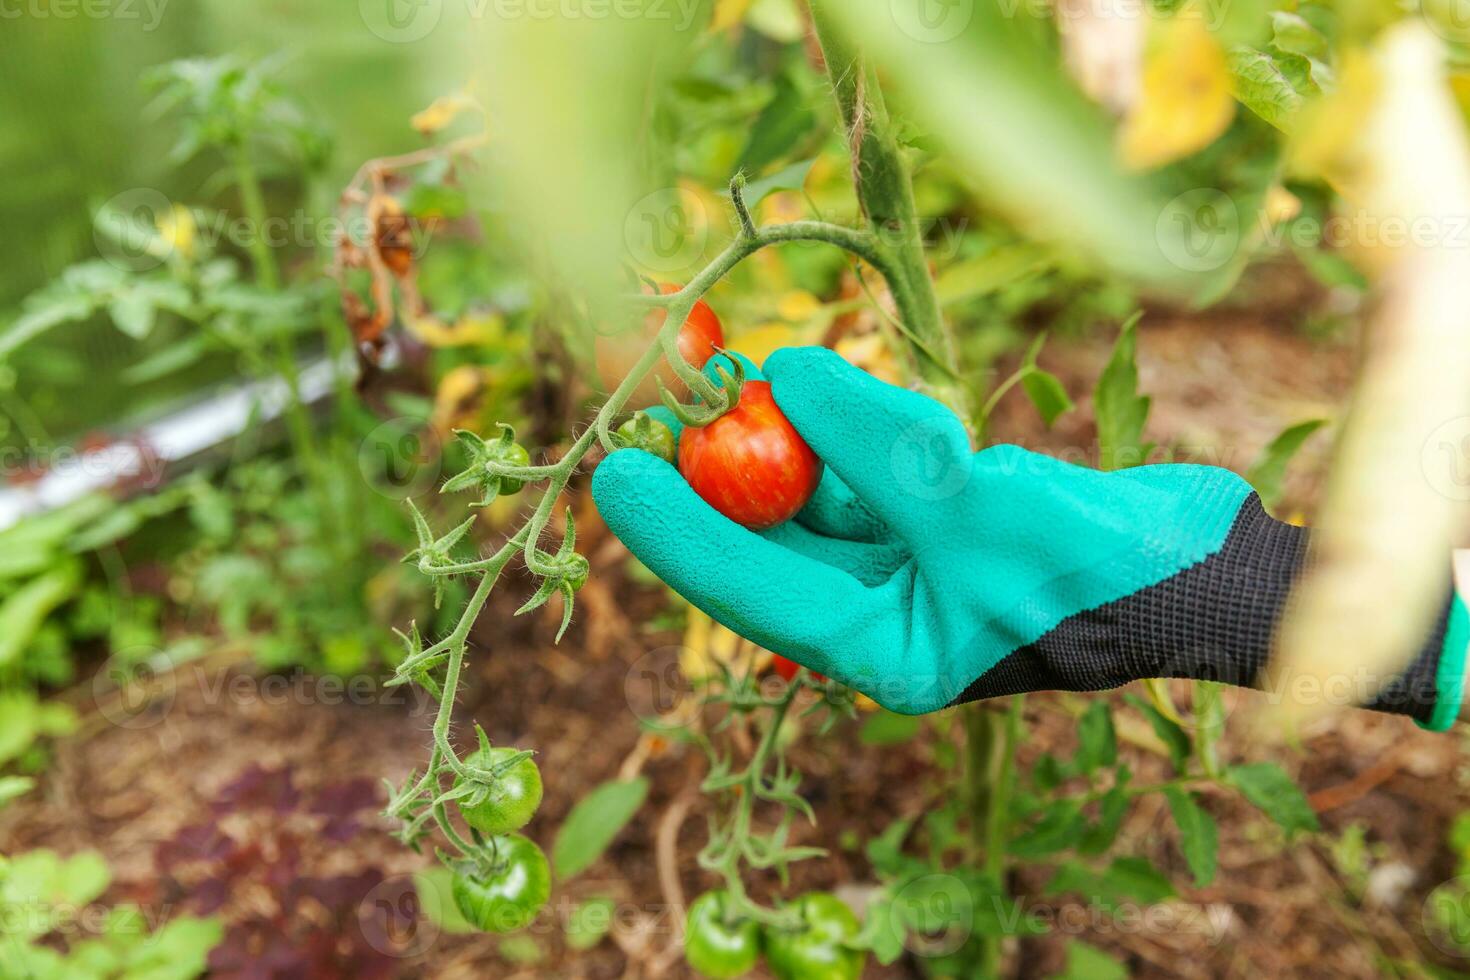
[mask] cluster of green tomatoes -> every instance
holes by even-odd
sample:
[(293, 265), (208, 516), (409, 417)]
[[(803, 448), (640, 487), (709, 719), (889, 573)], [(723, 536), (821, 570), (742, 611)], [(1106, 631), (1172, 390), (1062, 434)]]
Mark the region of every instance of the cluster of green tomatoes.
[(530, 923), (549, 899), (551, 875), (547, 858), (538, 845), (517, 832), (528, 823), (541, 801), (544, 787), (535, 761), (515, 749), (483, 746), (467, 760), (468, 764), (491, 771), (512, 762), (488, 784), (471, 784), (462, 776), (456, 779), (455, 789), (466, 791), (456, 802), (465, 821), (485, 841), (475, 854), (455, 863), (451, 889), (456, 906), (465, 920), (483, 931), (502, 933), (519, 930)]
[(700, 896), (690, 907), (686, 922), (685, 957), (689, 965), (704, 976), (721, 980), (742, 976), (754, 968), (763, 954), (769, 971), (779, 980), (855, 980), (862, 972), (867, 954), (851, 944), (860, 926), (851, 908), (831, 894), (816, 892), (806, 893), (787, 906), (800, 924), (791, 929), (760, 925), (753, 920), (731, 917), (728, 893), (713, 890)]

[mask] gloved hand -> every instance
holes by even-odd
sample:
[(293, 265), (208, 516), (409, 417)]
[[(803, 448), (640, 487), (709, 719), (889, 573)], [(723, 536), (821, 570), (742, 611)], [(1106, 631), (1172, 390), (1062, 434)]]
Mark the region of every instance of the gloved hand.
[[(973, 452), (962, 424), (947, 408), (922, 395), (882, 383), (824, 348), (793, 348), (775, 352), (763, 367), (777, 404), (828, 467), (816, 495), (792, 522), (758, 534), (732, 523), (701, 501), (672, 466), (636, 449), (616, 452), (603, 461), (592, 480), (595, 499), (608, 525), (639, 559), (684, 597), (736, 633), (906, 713), (921, 713), (977, 698), (1041, 689), (1098, 690), (1142, 677), (1183, 676), (1249, 684), (1261, 670), (1291, 582), (1305, 558), (1307, 531), (1270, 519), (1245, 481), (1221, 467), (1157, 464), (1107, 474), (1005, 444)], [(1431, 693), (1386, 690), (1376, 706), (1430, 719), (1444, 625), (1400, 686), (1428, 683)]]

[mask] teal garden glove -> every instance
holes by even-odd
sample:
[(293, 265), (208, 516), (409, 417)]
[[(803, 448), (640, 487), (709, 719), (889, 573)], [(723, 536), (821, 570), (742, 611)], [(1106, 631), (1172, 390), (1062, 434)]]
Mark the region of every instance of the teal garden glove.
[[(923, 395), (883, 383), (821, 347), (776, 351), (763, 368), (779, 407), (827, 466), (817, 494), (793, 521), (758, 534), (733, 523), (703, 503), (673, 467), (648, 453), (623, 449), (605, 459), (594, 474), (593, 493), (605, 521), (631, 551), (675, 590), (716, 620), (756, 643), (868, 695), (892, 711), (920, 713), (979, 698), (1036, 690), (1098, 691), (1144, 677), (1186, 677), (1249, 685), (1259, 677), (1292, 582), (1306, 560), (1308, 531), (1270, 519), (1246, 482), (1224, 468), (1184, 464), (1153, 465), (1105, 473), (1004, 444), (973, 452), (962, 424), (947, 408)], [(1447, 727), (1458, 711), (1463, 660), (1470, 633), (1464, 606), (1455, 598), (1409, 671), (1381, 689), (1373, 708), (1407, 714), (1432, 727)]]

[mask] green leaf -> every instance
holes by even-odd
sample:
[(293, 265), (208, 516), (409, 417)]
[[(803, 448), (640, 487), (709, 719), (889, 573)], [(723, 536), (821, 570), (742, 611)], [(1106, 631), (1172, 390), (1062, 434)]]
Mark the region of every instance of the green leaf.
[(1111, 766), (1116, 762), (1117, 754), (1116, 737), (1109, 706), (1103, 701), (1093, 700), (1079, 722), (1078, 729), (1079, 746), (1076, 758), (1083, 772), (1090, 773), (1102, 766)]
[(1191, 739), (1178, 725), (1155, 708), (1135, 695), (1127, 694), (1124, 699), (1143, 714), (1168, 751), (1175, 770), (1182, 774), (1185, 770), (1191, 751)]
[[(804, 186), (807, 176), (816, 161), (816, 157), (792, 164), (763, 178), (751, 181), (745, 185), (742, 196), (747, 208), (752, 210), (766, 197), (773, 193), (784, 191), (799, 191)], [(728, 196), (728, 190), (724, 192)]]
[(1288, 133), (1304, 101), (1303, 93), (1318, 91), (1318, 84), (1312, 80), (1310, 63), (1304, 57), (1288, 52), (1269, 53), (1257, 49), (1242, 46), (1231, 49), (1228, 57), (1234, 94), (1239, 101), (1271, 125)]
[(0, 605), (0, 668), (16, 663), (52, 611), (76, 594), (81, 582), (80, 566), (73, 562), (67, 562), (28, 582), (12, 593)]
[(615, 903), (609, 898), (598, 896), (585, 901), (573, 909), (566, 922), (565, 929), (567, 945), (576, 951), (585, 951), (598, 945), (610, 930), (616, 910)]
[(1326, 419), (1314, 419), (1295, 424), (1285, 429), (1268, 445), (1246, 473), (1246, 479), (1255, 488), (1263, 503), (1269, 508), (1279, 501), (1282, 493), (1285, 472), (1289, 462), (1311, 435), (1327, 423)]
[(940, 272), (935, 283), (935, 290), (941, 305), (948, 305), (995, 292), (1020, 280), (1034, 275), (1050, 267), (1054, 262), (1052, 251), (1044, 246), (1031, 243), (998, 246), (981, 255), (953, 263)]
[(1007, 850), (1014, 856), (1025, 859), (1036, 859), (1073, 845), (1082, 827), (1083, 821), (1078, 802), (1071, 799), (1063, 799), (1049, 805), (1040, 820), (1011, 840)]
[(1142, 857), (1119, 857), (1110, 864), (1104, 876), (1106, 882), (1119, 893), (1133, 898), (1144, 903), (1156, 903), (1172, 897), (1177, 893), (1166, 875)]
[(464, 918), (453, 898), (452, 889), (453, 872), (447, 867), (437, 865), (414, 874), (415, 886), (425, 915), (445, 932), (456, 935), (479, 933), (479, 929)]
[(882, 965), (890, 965), (904, 954), (907, 932), (895, 910), (894, 896), (891, 890), (885, 890), (875, 895), (869, 903), (863, 922), (863, 928), (855, 942), (859, 947), (869, 949)]
[(1276, 763), (1262, 762), (1231, 767), (1226, 774), (1226, 781), (1240, 790), (1247, 799), (1275, 822), (1289, 835), (1297, 831), (1320, 831), (1319, 819), (1301, 789)]
[(1326, 37), (1299, 14), (1282, 10), (1278, 10), (1271, 13), (1273, 32), (1273, 44), (1280, 50), (1309, 58), (1324, 59), (1329, 56), (1329, 45)]
[(1041, 416), (1046, 427), (1050, 428), (1058, 417), (1075, 407), (1060, 380), (1049, 372), (1035, 367), (1023, 375), (1020, 382), (1023, 389)]
[(1108, 954), (1088, 944), (1075, 940), (1068, 940), (1066, 944), (1066, 965), (1062, 972), (1054, 975), (1053, 980), (1127, 980), (1128, 973), (1123, 964)]
[(790, 152), (815, 126), (816, 118), (809, 107), (807, 99), (787, 74), (781, 74), (775, 81), (774, 93), (751, 126), (748, 138), (737, 162), (737, 168), (748, 174), (758, 173)]
[(537, 940), (525, 934), (502, 937), (497, 946), (497, 953), (508, 962), (520, 966), (532, 966), (545, 960), (545, 952)]
[(614, 838), (633, 817), (645, 801), (649, 788), (649, 780), (643, 776), (629, 781), (608, 781), (594, 788), (574, 806), (557, 834), (552, 849), (552, 865), (559, 878), (570, 878), (589, 868), (602, 854)]
[(1177, 787), (1167, 787), (1163, 791), (1176, 824), (1181, 832), (1181, 849), (1197, 885), (1203, 887), (1212, 881), (1217, 870), (1218, 830), (1213, 817), (1200, 806), (1194, 796)]
[(35, 781), (29, 777), (17, 776), (5, 776), (0, 778), (0, 808), (30, 791), (35, 786)]
[(1128, 809), (1130, 798), (1126, 788), (1131, 774), (1126, 767), (1120, 767), (1117, 772), (1117, 782), (1102, 798), (1096, 823), (1089, 827), (1079, 839), (1076, 845), (1077, 853), (1085, 855), (1097, 855), (1106, 851), (1116, 838)]
[(864, 724), (860, 733), (860, 739), (863, 744), (877, 746), (895, 745), (911, 740), (922, 729), (922, 723), (919, 717), (899, 714), (885, 710), (881, 710), (871, 715)]
[(1135, 315), (1123, 324), (1109, 361), (1099, 378), (1094, 393), (1094, 400), (1100, 452), (1100, 467), (1108, 471), (1142, 463), (1153, 445), (1142, 441), (1142, 433), (1150, 409), (1150, 398), (1137, 394), (1138, 374), (1136, 364), (1136, 331), (1139, 315)]
[(1075, 893), (1088, 899), (1116, 905), (1131, 899), (1146, 904), (1156, 903), (1172, 897), (1177, 893), (1168, 878), (1145, 859), (1137, 857), (1121, 857), (1116, 859), (1105, 869), (1098, 871), (1072, 861), (1062, 864), (1044, 889), (1047, 894)]
[(151, 334), (155, 319), (155, 306), (148, 295), (139, 291), (130, 291), (118, 296), (108, 305), (108, 312), (117, 328), (132, 338), (141, 340)]
[(124, 968), (117, 980), (191, 980), (205, 974), (210, 951), (222, 941), (224, 933), (223, 925), (218, 919), (181, 916), (173, 919), (152, 935), (135, 933), (137, 945), (130, 951)]

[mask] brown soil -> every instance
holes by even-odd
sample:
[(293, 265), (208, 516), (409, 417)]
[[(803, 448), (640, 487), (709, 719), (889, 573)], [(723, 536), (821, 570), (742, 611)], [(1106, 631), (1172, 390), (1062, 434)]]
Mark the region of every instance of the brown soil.
[[(1221, 824), (1220, 873), (1210, 888), (1191, 888), (1169, 816), (1160, 799), (1149, 797), (1131, 814), (1114, 852), (1148, 856), (1179, 882), (1180, 898), (1153, 920), (1087, 919), (1011, 948), (1008, 961), (1016, 975), (1041, 978), (1061, 970), (1068, 936), (1108, 949), (1140, 977), (1379, 976), (1385, 959), (1456, 963), (1426, 940), (1420, 910), (1428, 892), (1457, 873), (1444, 841), (1447, 825), (1470, 801), (1461, 736), (1425, 734), (1404, 720), (1351, 711), (1319, 725), (1297, 746), (1251, 746), (1237, 724), (1221, 746), (1227, 762), (1273, 758), (1295, 774), (1323, 811), (1324, 834), (1290, 848), (1258, 813), (1230, 793), (1210, 794), (1207, 805)], [(622, 926), (591, 952), (572, 953), (553, 920), (531, 932), (544, 958), (535, 965), (512, 964), (495, 937), (441, 935), (400, 965), (403, 977), (601, 977), (686, 975), (678, 958), (660, 954), (675, 938), (664, 904), (677, 898), (659, 878), (658, 840), (661, 829), (678, 843), (670, 866), (686, 898), (711, 884), (692, 859), (705, 837), (703, 801), (692, 792), (705, 770), (702, 755), (660, 742), (647, 757), (629, 704), (641, 659), (680, 638), (639, 628), (667, 602), (662, 592), (626, 581), (621, 548), (593, 525), (584, 536), (597, 567), (575, 627), (561, 647), (550, 645), (556, 611), (530, 621), (509, 619), (516, 589), (505, 589), (483, 622), (458, 718), (461, 735), (476, 718), (494, 741), (536, 750), (547, 783), (547, 800), (528, 831), (547, 846), (574, 802), (597, 783), (640, 769), (654, 784), (643, 812), (591, 870), (558, 887), (552, 910), (596, 894), (619, 901)], [(307, 680), (295, 685), (298, 695), (266, 697), (258, 684), (218, 689), (219, 665), (179, 675), (147, 724), (113, 725), (93, 707), (85, 733), (60, 744), (38, 790), (0, 815), (0, 851), (100, 849), (116, 871), (110, 898), (156, 895), (154, 849), (182, 826), (211, 819), (210, 802), (222, 787), (253, 764), (288, 768), (307, 789), (363, 775), (400, 782), (423, 761), (431, 716), (429, 705), (379, 690), (353, 704), (334, 703)], [(1140, 334), (1141, 387), (1155, 396), (1150, 435), (1164, 444), (1213, 447), (1213, 461), (1241, 469), (1285, 424), (1338, 412), (1351, 377), (1350, 347), (1306, 340), (1256, 320), (1154, 317)], [(872, 879), (859, 843), (914, 810), (937, 774), (924, 740), (884, 749), (865, 747), (847, 722), (826, 738), (807, 738), (793, 755), (820, 823), (797, 831), (800, 842), (824, 844), (833, 856), (797, 866), (792, 888), (858, 886)], [(394, 843), (382, 822), (343, 844), (320, 839), (303, 854), (303, 868), (330, 874), (375, 868), (392, 877), (433, 864)], [(994, 423), (997, 437), (1057, 450), (1086, 451), (1093, 439), (1087, 406), (1047, 434), (1021, 399), (1007, 399)], [(1023, 764), (1043, 752), (1070, 753), (1073, 697), (1047, 694), (1028, 699)], [(1107, 343), (1058, 343), (1042, 359), (1080, 397), (1106, 358)], [(1323, 472), (1328, 435), (1316, 436), (1294, 464), (1284, 511), (1309, 511)], [(1333, 858), (1332, 843), (1353, 823), (1366, 828), (1368, 880), (1353, 880)], [(1167, 778), (1167, 766), (1141, 733), (1125, 727), (1123, 751), (1138, 783)], [(1044, 874), (1024, 869), (1012, 885), (1038, 902)], [(921, 977), (917, 962), (907, 957), (869, 977)], [(1242, 716), (1261, 695), (1231, 691), (1226, 702)], [(238, 916), (252, 898), (233, 895), (221, 914)]]

